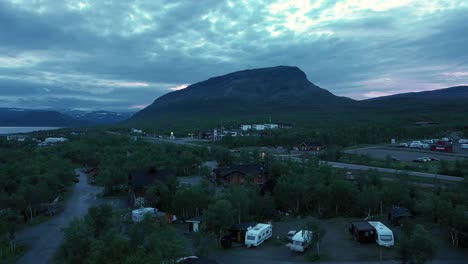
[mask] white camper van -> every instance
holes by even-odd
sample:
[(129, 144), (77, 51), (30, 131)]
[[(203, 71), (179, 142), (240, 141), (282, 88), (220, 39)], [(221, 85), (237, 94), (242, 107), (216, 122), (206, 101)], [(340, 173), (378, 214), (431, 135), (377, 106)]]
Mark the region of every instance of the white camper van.
[(257, 246), (264, 242), (264, 241), (272, 236), (272, 225), (270, 224), (264, 224), (260, 223), (253, 227), (253, 228), (249, 227), (245, 235), (245, 243), (246, 247)]
[(368, 223), (374, 227), (376, 231), (376, 243), (381, 246), (389, 247), (394, 246), (394, 238), (392, 230), (390, 229), (382, 223), (377, 221), (369, 221)]
[(293, 251), (300, 252), (304, 252), (310, 245), (313, 238), (312, 231), (302, 230), (301, 230), (294, 235), (290, 244), (290, 249)]
[(157, 215), (158, 210), (155, 208), (148, 207), (146, 208), (142, 208), (136, 209), (132, 211), (132, 221), (135, 222), (142, 222), (146, 214), (150, 214), (152, 217), (156, 217)]

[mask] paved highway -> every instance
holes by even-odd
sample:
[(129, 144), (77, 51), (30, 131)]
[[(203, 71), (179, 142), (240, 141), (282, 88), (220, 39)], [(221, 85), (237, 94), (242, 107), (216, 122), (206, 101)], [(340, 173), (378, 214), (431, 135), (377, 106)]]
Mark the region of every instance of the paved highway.
[[(343, 163), (335, 162), (324, 161), (320, 161), (320, 164), (325, 165), (329, 165), (335, 168), (340, 168), (354, 170), (364, 170), (364, 171), (372, 169), (382, 172), (396, 174), (407, 174), (413, 176), (432, 179), (437, 180), (444, 180), (448, 181), (459, 182), (463, 181), (463, 178), (446, 175), (435, 174), (419, 172), (399, 170), (393, 169), (376, 167), (361, 165)], [(296, 162), (303, 162), (303, 159), (296, 157), (291, 157), (287, 155), (276, 155), (277, 158), (281, 160), (290, 160)], [(307, 162), (307, 158), (305, 161)]]
[[(426, 173), (420, 172), (408, 171), (385, 168), (376, 167), (361, 165), (334, 162), (320, 161), (320, 164), (326, 164), (331, 166), (335, 168), (341, 168), (353, 170), (365, 170), (374, 169), (380, 172), (395, 174), (407, 174), (413, 176), (431, 179), (438, 180), (443, 180), (455, 182), (459, 182), (463, 181), (463, 178), (446, 175)], [(159, 142), (164, 143), (168, 143), (198, 147), (202, 145), (192, 143), (190, 142), (197, 141), (196, 139), (186, 138), (181, 138), (172, 140), (170, 139), (151, 137), (141, 137), (144, 139), (153, 142), (157, 143)], [(289, 160), (296, 162), (302, 162), (303, 159), (296, 157), (288, 155), (275, 155), (275, 157), (281, 160)], [(207, 141), (200, 140), (200, 142), (205, 142)]]

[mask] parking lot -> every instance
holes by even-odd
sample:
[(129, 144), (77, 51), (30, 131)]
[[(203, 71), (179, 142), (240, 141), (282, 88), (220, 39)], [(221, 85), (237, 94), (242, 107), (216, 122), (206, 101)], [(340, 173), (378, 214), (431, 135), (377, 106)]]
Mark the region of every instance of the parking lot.
[(366, 155), (376, 159), (386, 159), (388, 156), (393, 157), (405, 162), (410, 162), (418, 158), (425, 157), (433, 157), (438, 159), (443, 160), (453, 161), (459, 159), (468, 158), (468, 151), (457, 148), (454, 149), (455, 153), (444, 153), (432, 151), (415, 149), (403, 148), (395, 147), (378, 146), (374, 147), (370, 147), (355, 149), (346, 150), (345, 152), (351, 154)]

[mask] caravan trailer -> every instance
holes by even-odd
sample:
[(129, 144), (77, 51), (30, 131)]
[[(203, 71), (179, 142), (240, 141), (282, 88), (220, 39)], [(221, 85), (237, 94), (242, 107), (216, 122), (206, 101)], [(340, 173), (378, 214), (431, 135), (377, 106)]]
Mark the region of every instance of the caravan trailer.
[(374, 227), (376, 231), (376, 240), (375, 240), (378, 245), (388, 247), (394, 246), (394, 238), (392, 230), (390, 229), (382, 223), (377, 221), (369, 221), (368, 223)]
[(304, 252), (310, 245), (312, 241), (313, 237), (312, 231), (302, 230), (301, 230), (294, 235), (290, 244), (290, 248), (292, 251), (299, 252)]
[(257, 246), (264, 242), (264, 241), (272, 236), (272, 225), (270, 224), (265, 224), (261, 223), (259, 224), (258, 224), (252, 228), (249, 227), (245, 235), (245, 243), (246, 247)]

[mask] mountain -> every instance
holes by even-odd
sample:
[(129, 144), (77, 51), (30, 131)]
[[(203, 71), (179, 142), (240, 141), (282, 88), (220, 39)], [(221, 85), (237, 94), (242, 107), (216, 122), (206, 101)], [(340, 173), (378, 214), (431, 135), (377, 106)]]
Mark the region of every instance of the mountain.
[(260, 118), (266, 121), (272, 115), (278, 123), (279, 119), (286, 121), (295, 115), (301, 115), (316, 112), (325, 112), (330, 109), (336, 110), (354, 105), (356, 101), (348, 98), (335, 96), (330, 92), (315, 85), (307, 80), (306, 74), (297, 67), (283, 66), (246, 70), (215, 77), (192, 85), (184, 89), (168, 93), (155, 100), (151, 105), (137, 113), (129, 120), (133, 122), (159, 121), (169, 124), (197, 119), (199, 123), (210, 123), (203, 121), (214, 120), (244, 120), (252, 122), (260, 122)]
[(43, 126), (62, 127), (75, 126), (80, 124), (80, 122), (68, 116), (56, 111), (40, 110), (23, 109), (15, 108), (0, 108), (0, 126)]
[(112, 124), (121, 122), (126, 120), (131, 117), (135, 113), (129, 112), (122, 112), (100, 111), (90, 111), (70, 110), (61, 111), (62, 113), (69, 116), (78, 121), (84, 124), (94, 125), (107, 124)]
[(468, 86), (458, 86), (454, 87), (429, 91), (405, 93), (375, 98), (362, 101), (361, 105), (366, 107), (394, 112), (404, 112), (409, 113), (419, 111), (425, 111), (430, 112), (439, 111), (448, 112), (453, 111), (458, 112), (464, 112), (468, 115)]
[(297, 67), (283, 66), (246, 70), (232, 73), (216, 77), (191, 85), (184, 89), (172, 92), (157, 98), (151, 105), (139, 112), (129, 119), (128, 124), (133, 124), (167, 130), (174, 130), (190, 128), (193, 130), (209, 128), (215, 126), (235, 127), (244, 122), (252, 123), (257, 122), (280, 122), (291, 123), (303, 128), (345, 127), (352, 128), (380, 122), (392, 124), (411, 124), (420, 120), (430, 120), (447, 123), (460, 123), (468, 121), (468, 86), (462, 86), (432, 91), (401, 94), (359, 101), (337, 96), (319, 87), (308, 80), (306, 74)]

